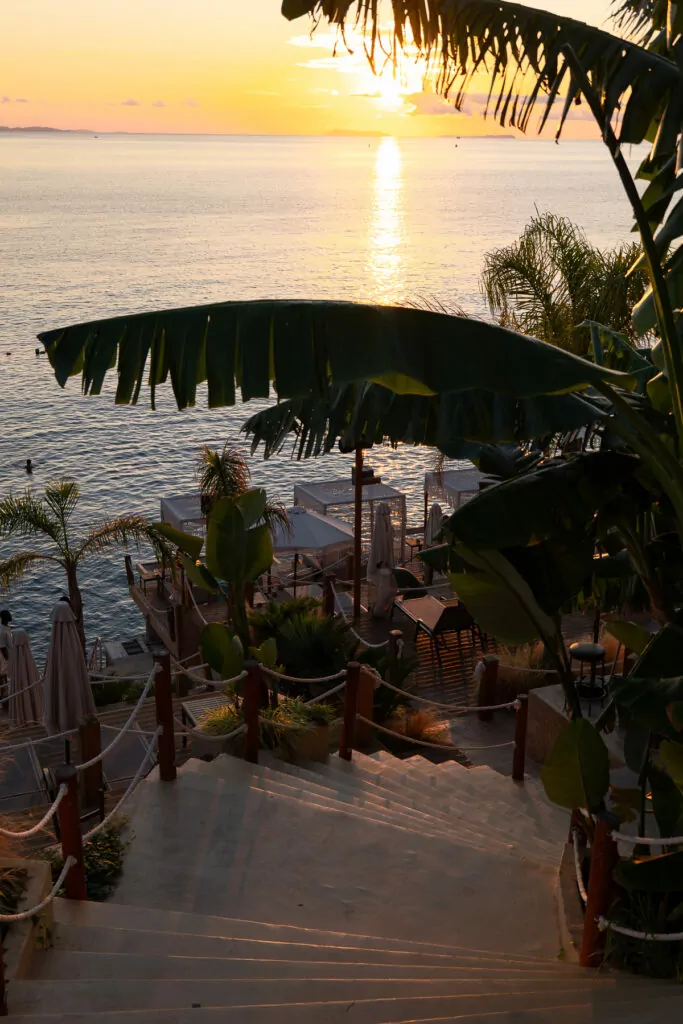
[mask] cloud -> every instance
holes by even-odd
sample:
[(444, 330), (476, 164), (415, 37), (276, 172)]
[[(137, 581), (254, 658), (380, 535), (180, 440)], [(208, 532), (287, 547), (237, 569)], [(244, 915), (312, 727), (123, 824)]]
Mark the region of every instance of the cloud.
[(157, 108), (165, 108), (167, 105), (164, 101), (160, 100), (158, 100), (152, 103), (152, 107)]
[(299, 67), (315, 70), (330, 70), (337, 71), (341, 73), (354, 73), (358, 70), (362, 63), (361, 58), (357, 55), (342, 54), (337, 57), (330, 56), (318, 58), (314, 58), (307, 61), (297, 63), (298, 68)]
[(130, 107), (137, 107), (141, 105), (137, 99), (129, 98), (123, 101), (122, 101), (120, 105)]
[(438, 116), (451, 115), (459, 113), (452, 104), (432, 92), (424, 92), (411, 94), (405, 97), (406, 101), (413, 105), (412, 115), (416, 116), (419, 115)]
[(16, 98), (14, 102), (22, 104), (26, 104), (29, 102), (28, 99), (24, 98)]
[(321, 33), (313, 37), (309, 35), (298, 35), (291, 38), (287, 41), (290, 45), (305, 48), (316, 48), (320, 49), (333, 50), (337, 42), (337, 36), (333, 33)]
[(0, 102), (1, 104), (5, 104), (11, 102), (11, 100), (9, 96), (3, 95), (4, 96), (0, 97)]
[(185, 100), (185, 105), (192, 108), (197, 108), (200, 106), (199, 102), (190, 97)]

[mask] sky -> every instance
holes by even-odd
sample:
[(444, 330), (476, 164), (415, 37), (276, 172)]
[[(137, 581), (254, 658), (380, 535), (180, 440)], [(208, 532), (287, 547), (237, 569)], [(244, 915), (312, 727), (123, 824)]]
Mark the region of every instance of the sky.
[[(102, 131), (250, 134), (319, 134), (353, 131), (409, 136), (494, 134), (499, 130), (491, 119), (483, 121), (477, 90), (463, 113), (458, 113), (433, 93), (423, 92), (420, 69), (408, 63), (403, 80), (397, 81), (387, 69), (379, 79), (373, 76), (362, 53), (333, 55), (334, 34), (320, 29), (311, 40), (307, 19), (287, 23), (280, 13), (280, 0), (18, 0), (4, 4), (0, 37), (0, 126), (34, 125)], [(545, 0), (544, 8), (596, 24), (605, 24), (610, 0)], [(576, 137), (594, 137), (591, 121), (579, 111), (564, 134)]]

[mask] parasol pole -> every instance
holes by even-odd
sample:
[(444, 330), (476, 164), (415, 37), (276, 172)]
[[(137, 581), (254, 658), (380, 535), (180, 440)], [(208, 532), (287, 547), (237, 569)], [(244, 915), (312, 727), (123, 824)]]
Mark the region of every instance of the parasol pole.
[(361, 600), (361, 541), (362, 519), (362, 483), (363, 461), (363, 450), (362, 446), (357, 446), (355, 452), (355, 497), (354, 520), (354, 573), (353, 612), (355, 621), (360, 618)]
[(297, 575), (298, 552), (295, 552), (294, 556), (293, 575), (293, 596), (296, 597)]

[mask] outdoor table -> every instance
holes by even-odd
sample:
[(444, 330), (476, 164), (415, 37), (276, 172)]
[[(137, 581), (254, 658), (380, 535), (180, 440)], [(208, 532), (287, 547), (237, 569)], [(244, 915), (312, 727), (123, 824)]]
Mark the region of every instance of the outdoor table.
[(415, 623), (417, 628), (424, 627), (431, 633), (435, 630), (446, 606), (444, 602), (430, 595), (406, 599), (402, 596), (397, 597), (394, 602), (394, 606)]

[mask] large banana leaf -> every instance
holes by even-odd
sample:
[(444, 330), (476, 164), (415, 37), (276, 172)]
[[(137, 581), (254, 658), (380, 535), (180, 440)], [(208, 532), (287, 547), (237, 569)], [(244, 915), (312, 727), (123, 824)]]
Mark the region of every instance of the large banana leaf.
[(349, 385), (336, 390), (327, 401), (312, 399), (287, 400), (250, 417), (242, 429), (252, 437), (252, 452), (262, 443), (266, 458), (279, 451), (293, 433), (296, 437), (296, 454), (298, 458), (315, 456), (332, 450), (338, 439), (361, 438), (366, 446), (385, 440), (436, 447), (450, 458), (475, 458), (481, 444), (513, 443), (573, 431), (607, 416), (602, 398), (571, 394), (518, 399), (478, 389), (433, 396), (399, 395), (380, 385), (379, 384)]
[(578, 93), (569, 80), (562, 49), (571, 45), (599, 95), (609, 121), (617, 110), (621, 111), (620, 142), (641, 142), (672, 98), (677, 106), (682, 82), (680, 70), (668, 57), (579, 21), (505, 0), (410, 0), (384, 5), (374, 0), (283, 0), (282, 11), (289, 20), (310, 13), (319, 25), (331, 23), (341, 28), (360, 28), (365, 36), (367, 52), (372, 65), (400, 49), (421, 52), (436, 69), (436, 88), (441, 94), (452, 97), (457, 108), (461, 107), (467, 88), (488, 73), (490, 82), (487, 108), (501, 125), (513, 125), (525, 131), (537, 100), (545, 98), (542, 127), (562, 91), (564, 103), (560, 117), (560, 131)]
[(635, 383), (630, 376), (591, 363), (545, 343), (485, 322), (421, 309), (342, 302), (284, 301), (226, 302), (222, 303), (112, 318), (45, 332), (40, 334), (59, 382), (63, 387), (70, 375), (81, 374), (84, 393), (99, 394), (108, 369), (118, 368), (117, 403), (137, 402), (143, 384), (148, 380), (153, 405), (156, 387), (170, 379), (179, 409), (195, 404), (197, 384), (207, 380), (209, 407), (234, 404), (237, 386), (244, 400), (269, 396), (273, 383), (279, 398), (321, 397), (329, 401), (330, 388), (372, 380), (397, 393), (427, 394), (480, 389), (519, 399), (578, 390), (602, 380), (630, 388)]
[(493, 546), (500, 548), (529, 544), (579, 531), (585, 531), (599, 508), (618, 493), (620, 486), (631, 478), (640, 463), (637, 457), (612, 451), (583, 453), (551, 460), (533, 468), (527, 472), (487, 488), (452, 514), (445, 525), (444, 534), (475, 548)]

